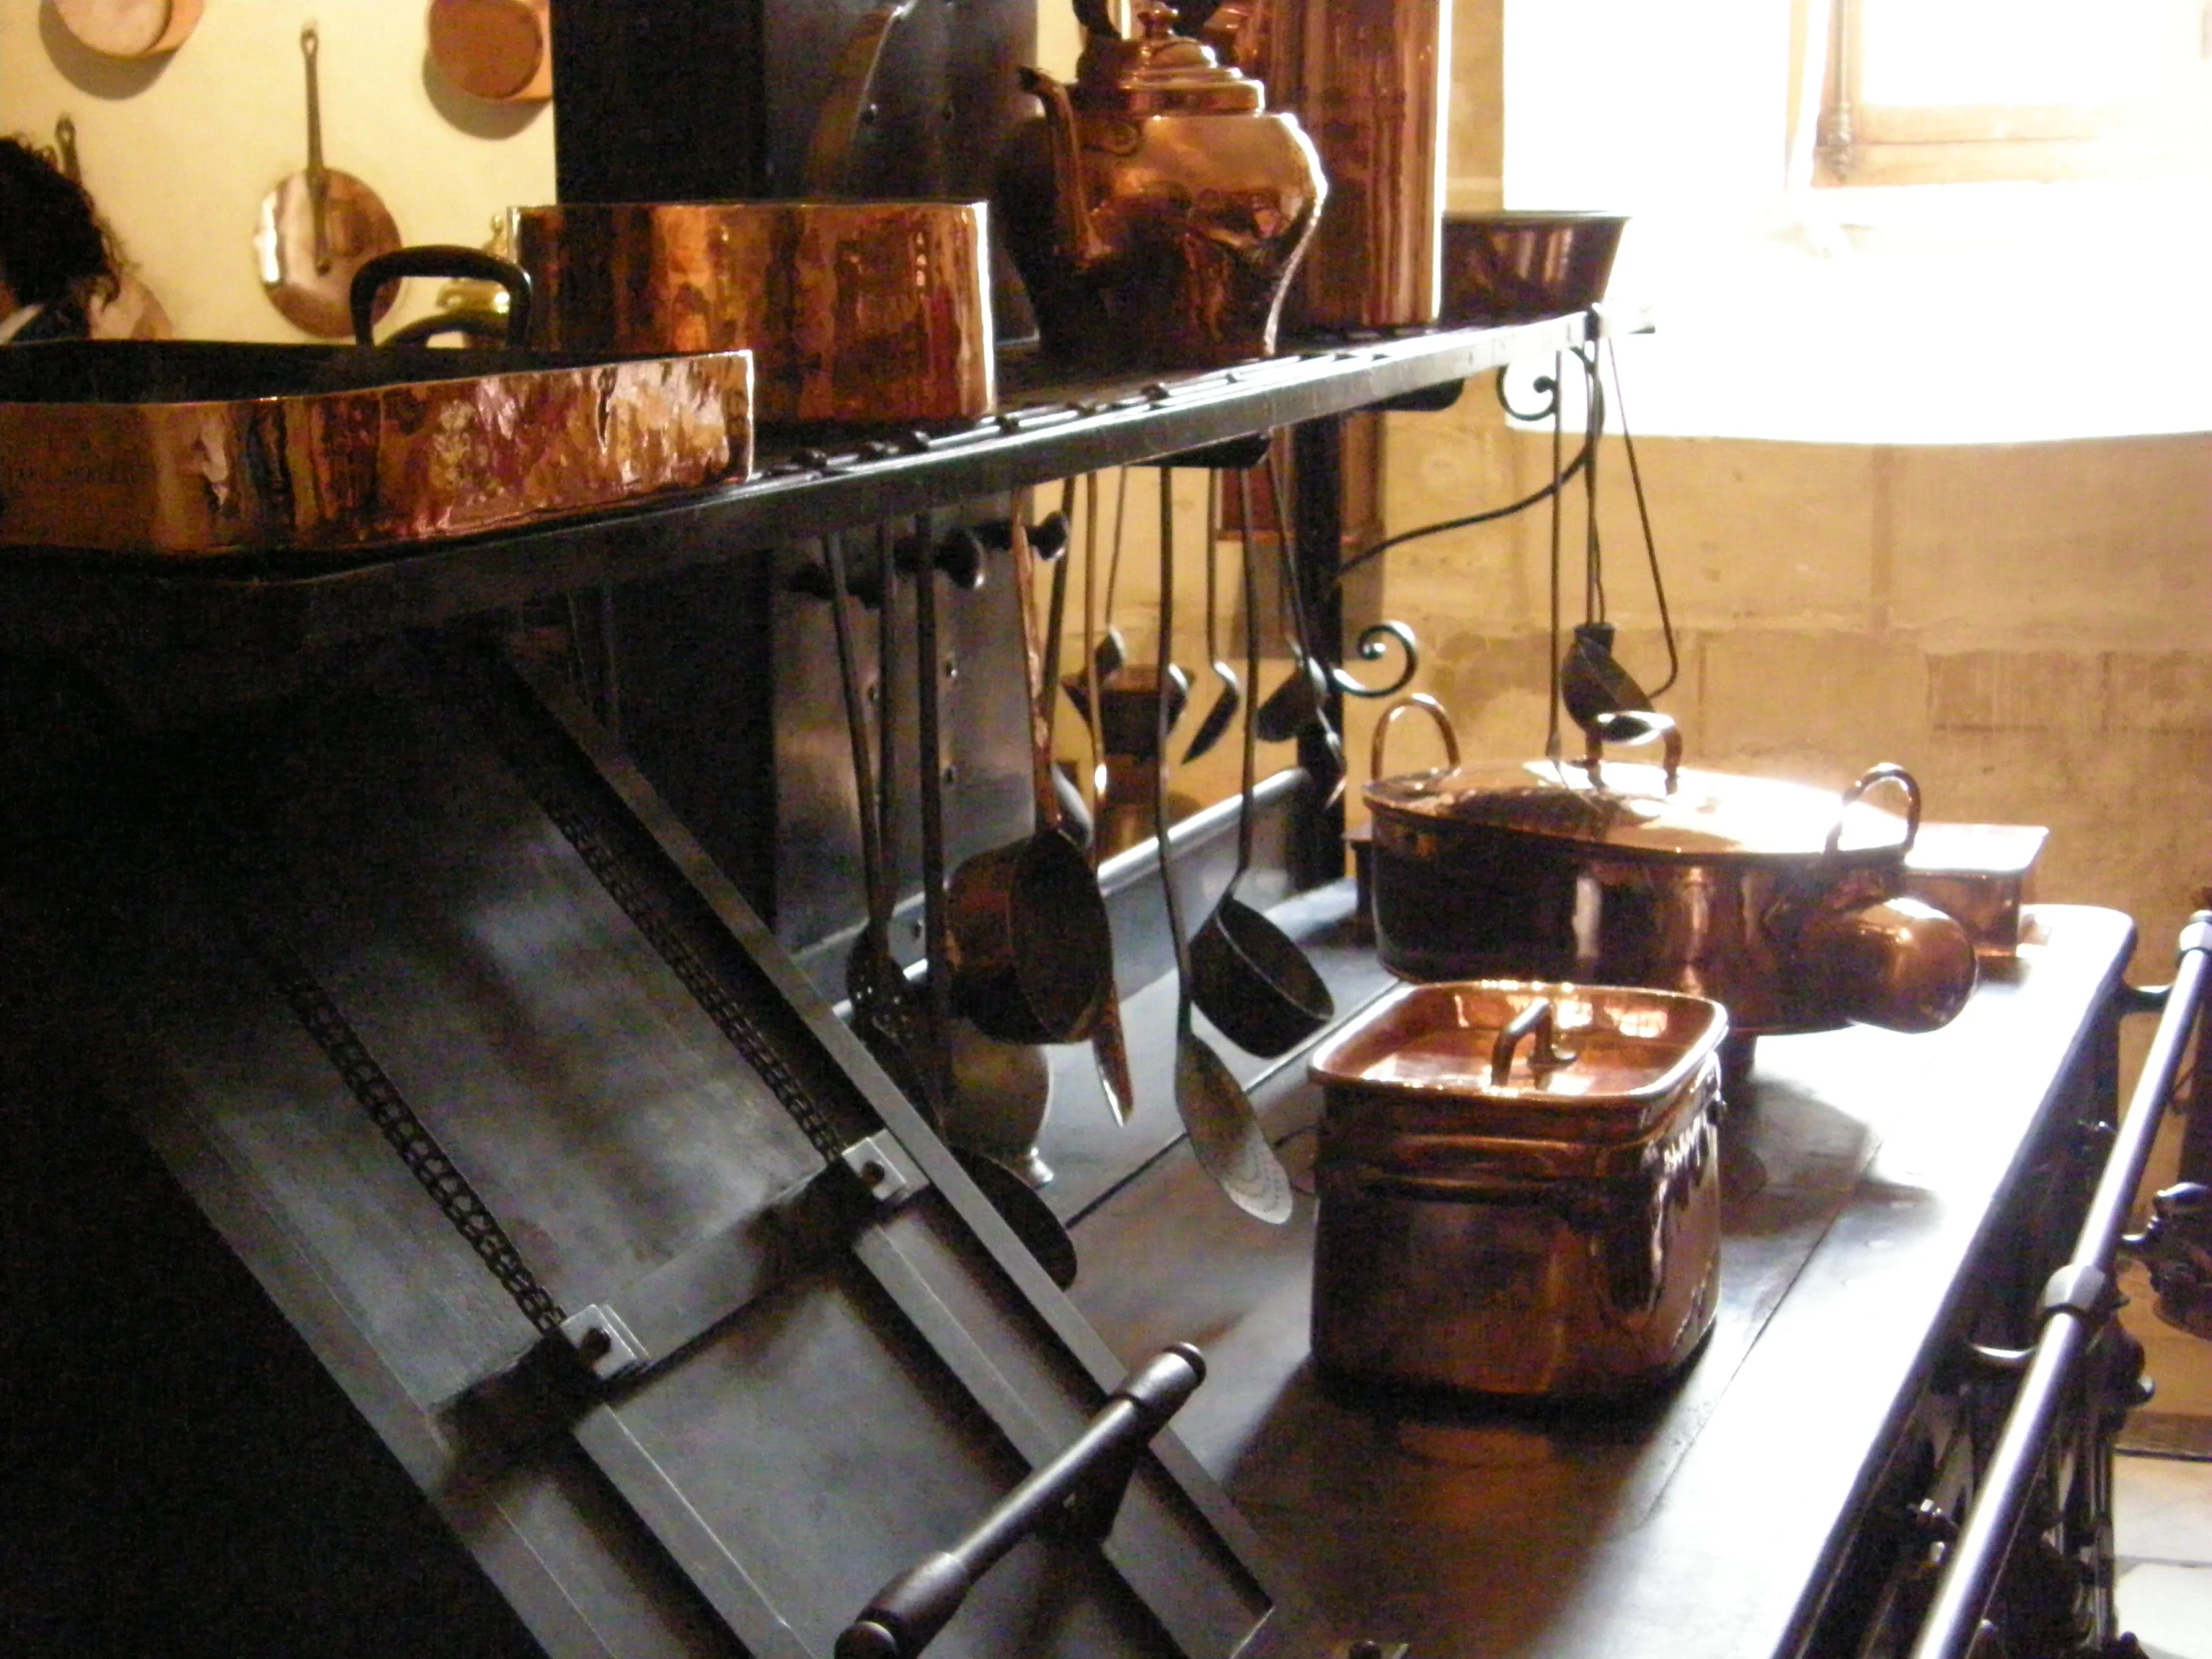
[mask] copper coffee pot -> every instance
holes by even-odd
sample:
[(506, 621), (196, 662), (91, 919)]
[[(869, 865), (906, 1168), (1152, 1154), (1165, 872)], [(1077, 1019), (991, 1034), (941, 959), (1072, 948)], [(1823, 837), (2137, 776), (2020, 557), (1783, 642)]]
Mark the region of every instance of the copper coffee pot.
[(1210, 366), (1272, 353), (1283, 295), (1316, 223), (1327, 189), (1313, 146), (1293, 115), (1269, 112), (1263, 84), (1221, 64), (1207, 45), (1173, 34), (1174, 8), (1154, 2), (1140, 7), (1141, 37), (1125, 40), (1099, 29), (1082, 6), (1089, 31), (1073, 89), (1032, 68), (1021, 71), (1024, 88), (1041, 100), (1044, 115), (1014, 133), (998, 193), (1011, 252), (1029, 289), (1048, 353), (1091, 362)]

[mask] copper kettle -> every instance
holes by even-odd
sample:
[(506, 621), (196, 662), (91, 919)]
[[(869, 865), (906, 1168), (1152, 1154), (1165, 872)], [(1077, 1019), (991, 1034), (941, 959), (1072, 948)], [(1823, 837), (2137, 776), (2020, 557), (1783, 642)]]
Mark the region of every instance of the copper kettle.
[(998, 188), (1009, 247), (1030, 292), (1047, 352), (1090, 363), (1210, 366), (1272, 353), (1283, 296), (1316, 223), (1327, 190), (1314, 147), (1293, 115), (1269, 112), (1263, 84), (1219, 63), (1209, 46), (1173, 33), (1175, 9), (1155, 2), (1139, 7), (1140, 37), (1128, 40), (1092, 27), (1072, 89), (1035, 69), (1022, 69), (1022, 84), (1044, 108), (1010, 140)]

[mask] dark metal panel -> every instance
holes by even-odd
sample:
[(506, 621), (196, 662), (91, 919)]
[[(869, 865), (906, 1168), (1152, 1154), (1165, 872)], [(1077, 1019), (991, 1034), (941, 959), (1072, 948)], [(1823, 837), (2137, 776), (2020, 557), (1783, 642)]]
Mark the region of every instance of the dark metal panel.
[(632, 202), (752, 197), (766, 194), (769, 116), (763, 90), (769, 66), (763, 34), (762, 0), (565, 0), (552, 10), (555, 85), (559, 96), (555, 131), (557, 192), (562, 202)]

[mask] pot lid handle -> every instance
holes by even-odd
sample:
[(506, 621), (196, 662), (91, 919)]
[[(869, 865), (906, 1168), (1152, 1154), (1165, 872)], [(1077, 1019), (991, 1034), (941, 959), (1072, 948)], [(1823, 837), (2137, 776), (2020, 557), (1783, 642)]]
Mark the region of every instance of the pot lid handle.
[(1538, 996), (1518, 1012), (1497, 1034), (1491, 1048), (1489, 1080), (1492, 1088), (1506, 1085), (1515, 1053), (1522, 1041), (1533, 1036), (1529, 1058), (1530, 1069), (1541, 1087), (1542, 1074), (1572, 1064), (1579, 1051), (1559, 1047), (1556, 1042), (1556, 1012), (1550, 997)]
[(1413, 693), (1395, 702), (1382, 714), (1375, 731), (1371, 749), (1371, 778), (1377, 780), (1382, 778), (1387, 735), (1398, 716), (1410, 709), (1418, 709), (1429, 716), (1441, 734), (1447, 759), (1446, 768), (1432, 770), (1430, 776), (1438, 776), (1457, 769), (1460, 763), (1459, 749), (1453, 724), (1440, 702), (1426, 693)]
[(1823, 856), (1831, 859), (1838, 855), (1846, 820), (1850, 810), (1875, 788), (1886, 782), (1895, 782), (1905, 791), (1907, 802), (1905, 836), (1897, 849), (1900, 853), (1910, 852), (1917, 840), (1923, 810), (1923, 795), (1916, 779), (1903, 767), (1893, 763), (1880, 763), (1870, 768), (1845, 790), (1840, 798), (1836, 820), (1826, 838)]
[(1607, 743), (1636, 746), (1663, 741), (1664, 792), (1671, 797), (1677, 789), (1684, 747), (1679, 727), (1672, 717), (1652, 710), (1616, 710), (1599, 715), (1584, 726), (1588, 746), (1581, 764), (1594, 788), (1602, 788), (1601, 764), (1603, 748)]

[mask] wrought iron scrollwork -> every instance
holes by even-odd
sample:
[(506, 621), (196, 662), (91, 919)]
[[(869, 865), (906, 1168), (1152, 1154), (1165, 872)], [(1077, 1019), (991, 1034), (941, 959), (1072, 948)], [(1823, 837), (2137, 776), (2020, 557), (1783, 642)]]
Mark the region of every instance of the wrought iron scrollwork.
[(1332, 682), (1339, 691), (1348, 696), (1365, 699), (1382, 699), (1395, 696), (1414, 679), (1421, 664), (1416, 636), (1408, 625), (1394, 620), (1384, 620), (1369, 626), (1359, 635), (1355, 650), (1361, 661), (1378, 663), (1387, 656), (1393, 644), (1404, 659), (1399, 671), (1387, 685), (1370, 688), (1339, 664), (1328, 665)]

